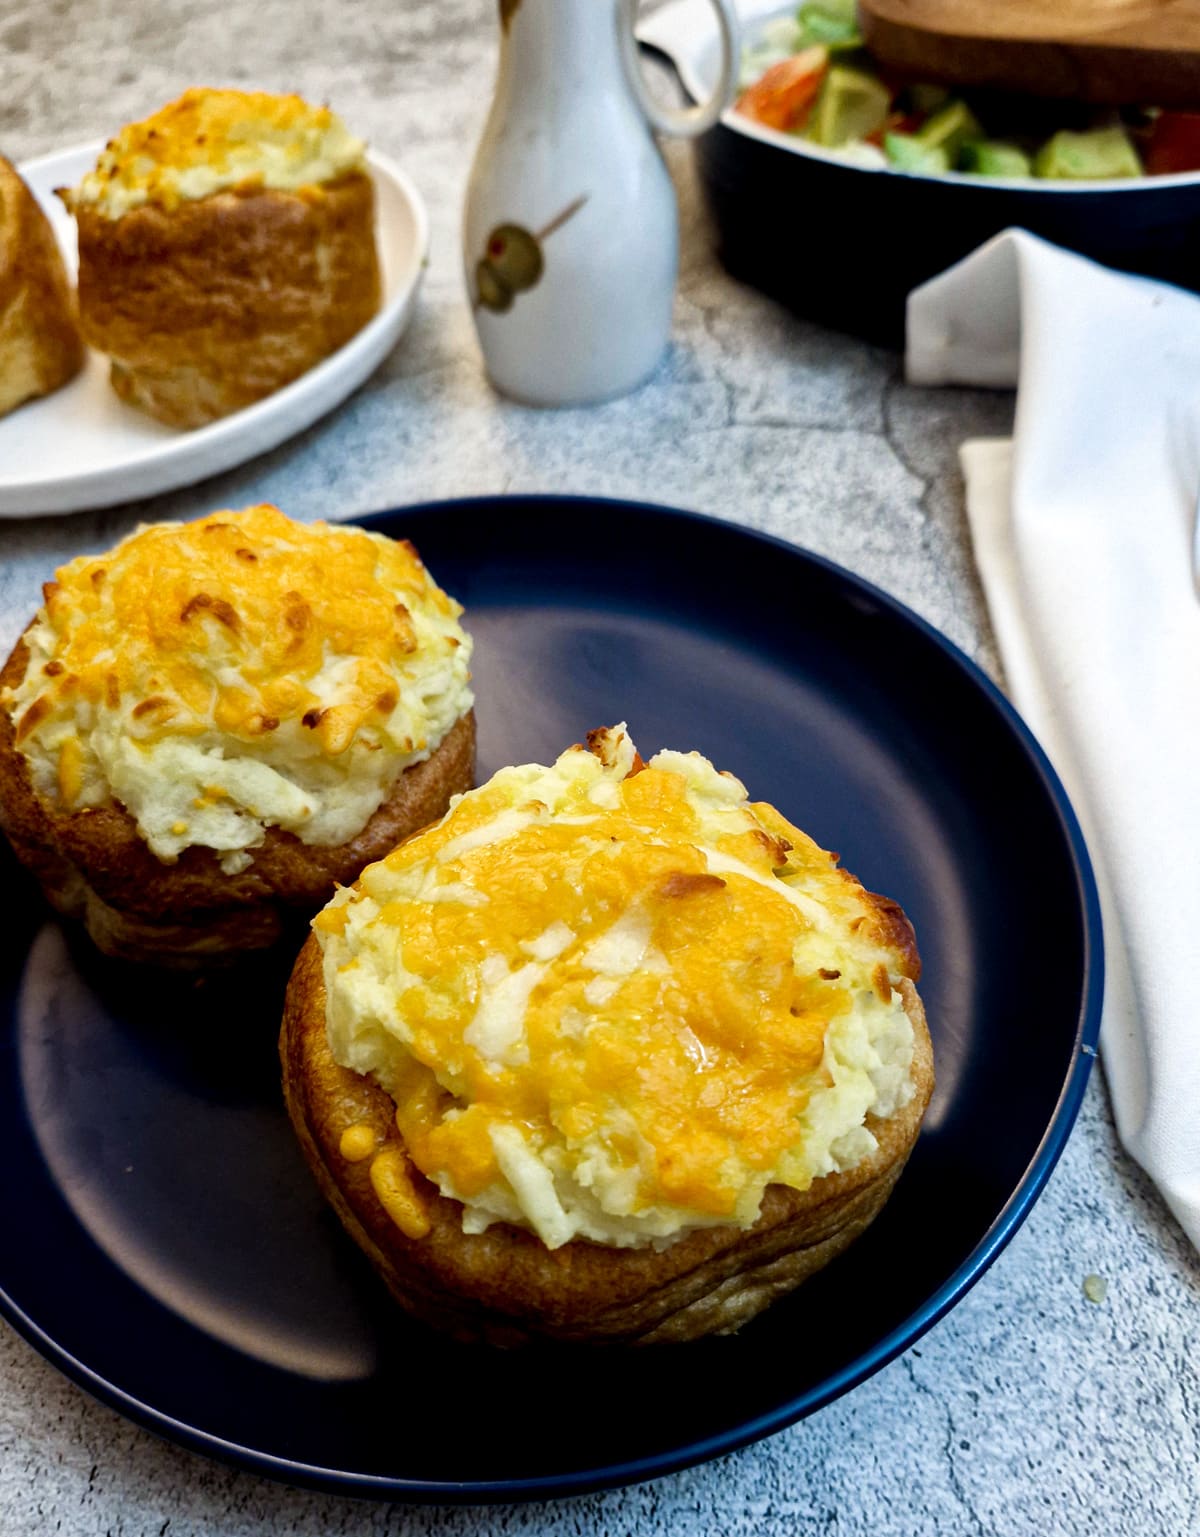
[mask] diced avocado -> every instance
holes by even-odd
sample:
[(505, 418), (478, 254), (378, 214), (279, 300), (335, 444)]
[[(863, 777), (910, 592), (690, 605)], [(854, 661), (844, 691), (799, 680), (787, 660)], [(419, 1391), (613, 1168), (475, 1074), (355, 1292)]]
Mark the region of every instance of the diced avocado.
[(970, 174), (991, 177), (1028, 177), (1033, 174), (1031, 158), (1016, 145), (1002, 141), (980, 140), (967, 140), (960, 148), (957, 161), (957, 169)]
[(915, 135), (896, 132), (889, 132), (884, 135), (884, 149), (890, 164), (898, 169), (913, 173), (930, 174), (943, 174), (951, 168), (948, 152), (941, 146), (930, 148), (922, 144)]
[(982, 128), (965, 103), (957, 99), (949, 102), (928, 118), (915, 135), (927, 148), (943, 147), (953, 163), (956, 159), (961, 145), (969, 140), (978, 140), (984, 137)]
[(820, 45), (834, 51), (843, 51), (862, 47), (863, 40), (858, 27), (855, 0), (807, 0), (796, 13), (796, 20), (805, 46)]
[(1059, 131), (1038, 150), (1033, 162), (1033, 174), (1041, 178), (1080, 180), (1118, 178), (1142, 175), (1142, 168), (1137, 153), (1126, 131), (1118, 125), (1084, 132)]
[(795, 13), (797, 24), (804, 26), (808, 13), (819, 10), (827, 17), (840, 23), (844, 28), (857, 27), (857, 0), (803, 0)]
[(808, 135), (815, 143), (828, 147), (835, 147), (864, 138), (880, 129), (887, 119), (891, 98), (888, 88), (875, 77), (845, 65), (832, 65), (828, 71), (810, 121)]

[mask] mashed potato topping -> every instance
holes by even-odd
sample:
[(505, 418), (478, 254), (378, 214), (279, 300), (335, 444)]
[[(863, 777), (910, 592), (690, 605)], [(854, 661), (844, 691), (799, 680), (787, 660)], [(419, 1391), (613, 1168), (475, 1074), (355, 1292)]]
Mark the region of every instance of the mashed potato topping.
[(478, 1233), (497, 1219), (530, 1228), (552, 1249), (578, 1236), (613, 1245), (661, 1244), (698, 1225), (754, 1223), (768, 1183), (805, 1188), (819, 1175), (854, 1166), (877, 1145), (864, 1117), (891, 1115), (911, 1098), (912, 1028), (896, 985), (918, 967), (907, 924), (769, 805), (749, 803), (744, 787), (698, 754), (662, 751), (644, 766), (621, 726), (564, 753), (553, 766), (512, 766), (453, 803), (442, 820), (367, 869), (313, 921), (322, 948), (330, 1048), (341, 1065), (375, 1078), (397, 1103), (396, 1122), (416, 1167), (464, 1208), (464, 1230)]
[(125, 126), (101, 153), (96, 166), (66, 198), (72, 208), (91, 207), (112, 220), (146, 203), (166, 208), (239, 186), (299, 191), (365, 168), (365, 146), (327, 106), (313, 107), (298, 96), (193, 88), (146, 120)]
[(462, 609), (433, 582), (411, 546), (357, 528), (293, 522), (272, 506), (212, 514), (193, 523), (143, 526), (107, 555), (74, 559), (45, 588), (46, 603), (25, 638), (31, 656), (24, 680), (0, 699), (14, 719), (16, 744), (28, 759), (37, 793), (68, 811), (120, 801), (157, 857), (169, 862), (193, 844), (221, 851), (227, 874), (245, 868), (269, 824), (290, 830), (307, 844), (338, 844), (358, 834), (406, 766), (428, 757), (472, 702), (469, 681), (470, 641), (457, 622)]

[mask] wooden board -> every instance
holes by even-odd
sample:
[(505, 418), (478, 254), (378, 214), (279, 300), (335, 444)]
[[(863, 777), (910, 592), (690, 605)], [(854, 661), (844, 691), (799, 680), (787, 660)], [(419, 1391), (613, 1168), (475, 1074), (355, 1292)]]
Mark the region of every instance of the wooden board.
[(869, 49), (882, 62), (915, 79), (1028, 92), (1032, 94), (1115, 104), (1133, 103), (1200, 108), (1200, 0), (859, 0), (860, 24)]

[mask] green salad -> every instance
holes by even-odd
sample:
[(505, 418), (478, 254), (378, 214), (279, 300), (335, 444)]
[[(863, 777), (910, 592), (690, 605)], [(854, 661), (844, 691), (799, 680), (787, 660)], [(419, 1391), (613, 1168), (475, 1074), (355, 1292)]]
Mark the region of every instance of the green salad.
[(770, 22), (742, 55), (742, 90), (735, 111), (759, 124), (838, 152), (855, 163), (931, 175), (953, 172), (980, 177), (1086, 180), (1124, 178), (1200, 169), (1200, 114), (1144, 108), (1097, 108), (1069, 101), (1049, 101), (984, 90), (952, 93), (943, 86), (893, 80), (865, 51), (853, 0), (807, 0), (794, 15)]

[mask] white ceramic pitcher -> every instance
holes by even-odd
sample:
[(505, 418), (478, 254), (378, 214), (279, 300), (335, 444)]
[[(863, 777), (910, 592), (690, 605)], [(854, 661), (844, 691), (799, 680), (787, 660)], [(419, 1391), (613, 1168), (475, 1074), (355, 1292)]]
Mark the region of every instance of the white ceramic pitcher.
[(737, 32), (730, 0), (712, 0), (720, 26), (722, 55), (719, 84), (708, 103), (675, 111), (653, 102), (642, 79), (634, 30), (639, 0), (500, 0), (501, 56), (493, 105), (472, 168), (464, 215), (464, 254), (467, 288), (488, 372), (499, 391), (532, 405), (578, 405), (613, 397), (634, 388), (653, 371), (668, 341), (678, 262), (678, 219), (673, 185), (651, 131), (691, 136), (711, 127), (730, 98), (737, 71)]

